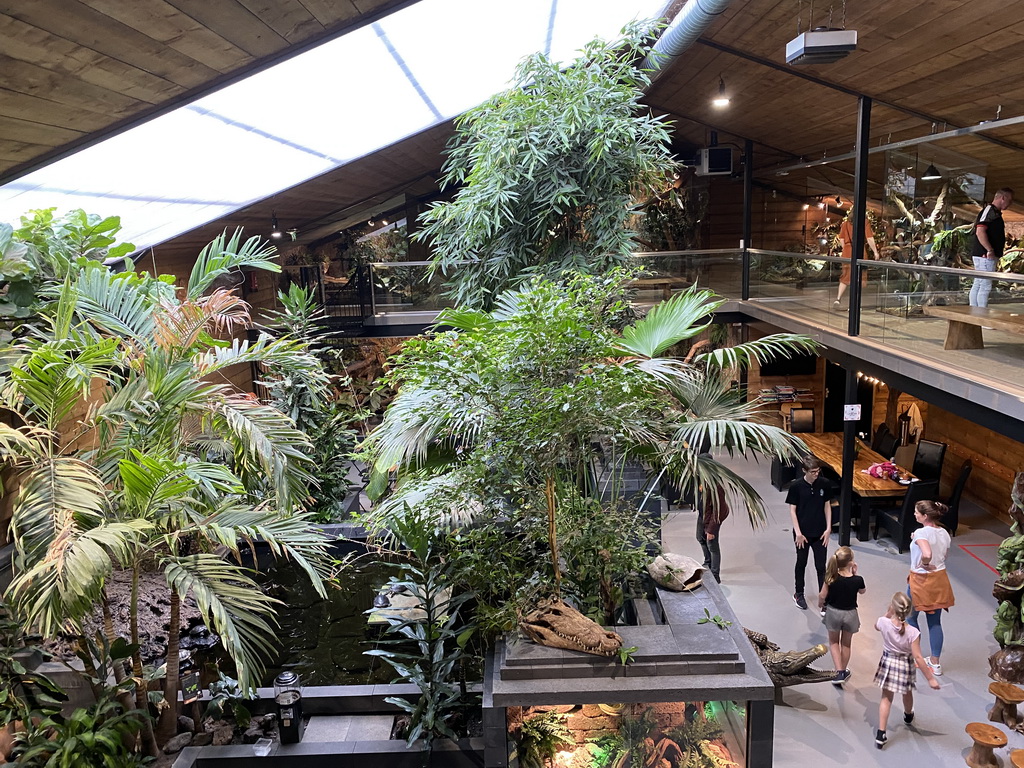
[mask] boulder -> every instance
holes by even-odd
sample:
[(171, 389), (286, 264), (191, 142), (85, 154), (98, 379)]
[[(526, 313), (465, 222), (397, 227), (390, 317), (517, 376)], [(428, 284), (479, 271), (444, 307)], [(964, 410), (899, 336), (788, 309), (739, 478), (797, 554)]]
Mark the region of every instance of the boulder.
[(646, 567), (652, 579), (660, 586), (673, 591), (686, 591), (700, 586), (704, 569), (701, 564), (688, 556), (671, 553), (666, 553), (659, 556)]
[(190, 731), (186, 733), (181, 733), (173, 737), (164, 745), (163, 750), (165, 754), (175, 754), (191, 744), (193, 740), (193, 735)]

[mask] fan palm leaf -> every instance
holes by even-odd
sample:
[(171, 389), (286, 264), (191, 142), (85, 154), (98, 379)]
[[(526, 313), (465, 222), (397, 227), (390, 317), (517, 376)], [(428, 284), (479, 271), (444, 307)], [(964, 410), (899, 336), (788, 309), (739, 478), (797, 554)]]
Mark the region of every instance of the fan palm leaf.
[(779, 357), (788, 357), (795, 352), (819, 352), (822, 345), (811, 338), (799, 334), (779, 333), (766, 336), (756, 340), (699, 354), (693, 359), (696, 364), (704, 363), (721, 368), (740, 366), (746, 366), (755, 361), (760, 363)]
[(686, 291), (676, 294), (671, 298), (654, 306), (644, 318), (623, 329), (621, 337), (614, 345), (615, 351), (622, 354), (654, 358), (679, 341), (693, 337), (704, 331), (710, 325), (712, 314), (725, 302), (707, 290), (699, 290), (694, 286)]

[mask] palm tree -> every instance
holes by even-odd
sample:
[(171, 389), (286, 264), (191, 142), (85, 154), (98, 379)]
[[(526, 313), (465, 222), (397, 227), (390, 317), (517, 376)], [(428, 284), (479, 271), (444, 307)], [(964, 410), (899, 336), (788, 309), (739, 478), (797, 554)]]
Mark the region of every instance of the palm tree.
[[(0, 429), (0, 456), (15, 466), (20, 486), (14, 501), (12, 526), (18, 550), (17, 573), (7, 595), (24, 620), (45, 635), (75, 627), (102, 596), (103, 586), (115, 565), (132, 569), (133, 579), (131, 641), (137, 643), (137, 577), (143, 562), (154, 561), (166, 577), (172, 601), (164, 698), (173, 705), (162, 712), (157, 735), (162, 740), (173, 734), (178, 683), (179, 600), (190, 594), (238, 667), (240, 684), (250, 689), (256, 685), (273, 637), (273, 600), (261, 593), (247, 570), (214, 551), (221, 546), (238, 558), (240, 542), (265, 541), (274, 554), (296, 560), (322, 594), (326, 560), (322, 536), (311, 527), (301, 507), (308, 494), (310, 444), (288, 417), (219, 380), (226, 368), (258, 360), (278, 367), (311, 368), (316, 362), (300, 344), (262, 337), (254, 343), (219, 340), (250, 323), (248, 306), (229, 290), (209, 289), (218, 276), (243, 265), (277, 270), (256, 237), (242, 243), (238, 233), (218, 238), (201, 253), (182, 298), (168, 280), (131, 273), (114, 274), (94, 263), (69, 276), (53, 294), (46, 327), (12, 349), (15, 360), (0, 390), (3, 405), (21, 415), (25, 427)], [(68, 418), (88, 401), (87, 416), (74, 423)], [(141, 679), (143, 662), (136, 651), (133, 674)], [(139, 687), (138, 706), (146, 707), (146, 692)]]
[(638, 458), (678, 479), (684, 488), (699, 484), (722, 489), (747, 507), (752, 524), (764, 520), (764, 502), (746, 480), (701, 451), (755, 453), (786, 458), (795, 456), (799, 442), (788, 432), (756, 421), (756, 406), (744, 403), (725, 383), (724, 372), (734, 366), (800, 350), (815, 350), (816, 343), (802, 335), (778, 334), (727, 349), (696, 355), (690, 363), (659, 356), (670, 347), (705, 330), (722, 301), (706, 290), (691, 289), (655, 307), (642, 319), (630, 322), (627, 305), (619, 299), (624, 274), (600, 277), (570, 276), (563, 283), (535, 279), (524, 288), (501, 294), (492, 313), (465, 309), (445, 310), (436, 324), (454, 329), (410, 342), (397, 360), (390, 378), (399, 391), (380, 426), (365, 440), (364, 451), (372, 466), (370, 494), (382, 496), (392, 472), (397, 472), (397, 486), (379, 513), (392, 514), (411, 498), (422, 499), (439, 489), (443, 499), (475, 498), (478, 510), (501, 508), (502, 501), (534, 499), (546, 512), (554, 585), (559, 583), (556, 520), (560, 490), (576, 483), (597, 439), (613, 445), (622, 456)]

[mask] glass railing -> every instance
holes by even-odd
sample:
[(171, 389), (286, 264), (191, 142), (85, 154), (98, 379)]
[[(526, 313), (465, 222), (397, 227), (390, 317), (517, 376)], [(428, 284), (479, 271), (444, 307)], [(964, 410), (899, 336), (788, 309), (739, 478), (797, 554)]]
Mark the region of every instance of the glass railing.
[[(861, 308), (859, 336), (957, 368), (975, 377), (980, 376), (1021, 388), (1021, 371), (1024, 364), (1024, 275), (884, 262), (865, 261), (863, 267), (868, 276), (868, 285), (877, 288), (863, 297)], [(968, 304), (976, 281), (992, 280), (986, 309), (972, 309)]]
[(453, 305), (453, 301), (445, 296), (444, 285), (447, 278), (439, 272), (430, 276), (431, 261), (409, 261), (405, 262), (378, 262), (369, 264), (372, 297), (371, 310), (375, 316), (397, 313), (436, 312)]
[[(797, 315), (829, 328), (845, 332), (848, 326), (847, 310), (849, 294), (845, 294), (839, 306), (835, 305), (843, 266), (848, 260), (823, 255), (750, 249), (750, 299), (772, 304), (779, 311)], [(866, 298), (879, 289), (869, 282), (863, 289)]]
[(645, 274), (634, 283), (637, 301), (654, 302), (669, 298), (674, 291), (686, 288), (694, 284), (713, 291), (723, 297), (737, 299), (741, 297), (742, 283), (742, 251), (738, 249), (716, 249), (664, 252), (645, 252), (634, 254), (637, 262), (645, 267)]

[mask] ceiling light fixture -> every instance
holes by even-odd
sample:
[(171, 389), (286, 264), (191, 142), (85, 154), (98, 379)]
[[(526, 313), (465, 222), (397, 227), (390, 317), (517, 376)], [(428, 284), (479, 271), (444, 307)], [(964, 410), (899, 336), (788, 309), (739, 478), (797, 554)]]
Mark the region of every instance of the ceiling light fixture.
[(286, 231), (292, 241), (297, 241), (298, 229), (293, 227)]
[(841, 196), (837, 194), (835, 198), (835, 202), (838, 207), (842, 207), (842, 201)]
[(941, 179), (942, 177), (940, 173), (933, 164), (929, 164), (921, 178), (925, 181), (932, 181)]
[(803, 204), (803, 210), (807, 211), (810, 207), (811, 206), (807, 203), (804, 203), (806, 204)]
[(275, 239), (279, 239), (282, 237), (282, 233), (279, 227), (278, 220), (276, 216), (276, 212), (272, 212), (272, 223), (270, 236)]
[(726, 92), (724, 80), (720, 74), (720, 78), (717, 96), (712, 101), (713, 106), (720, 108), (727, 106), (731, 101)]

